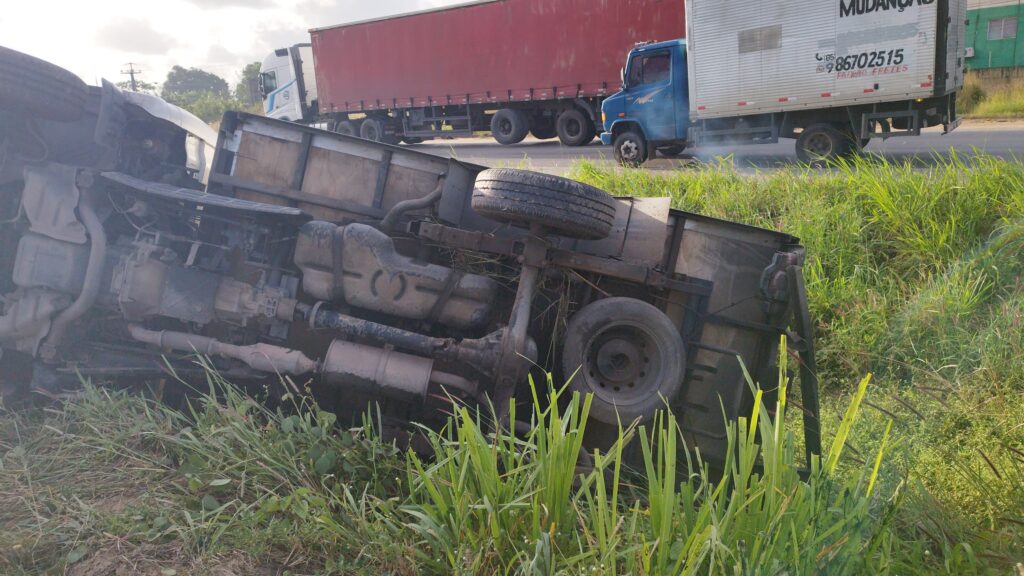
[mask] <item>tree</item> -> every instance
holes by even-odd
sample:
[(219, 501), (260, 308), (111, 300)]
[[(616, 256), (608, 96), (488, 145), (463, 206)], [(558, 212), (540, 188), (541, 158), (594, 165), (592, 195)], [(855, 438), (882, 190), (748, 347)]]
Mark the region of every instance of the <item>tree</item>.
[[(136, 80), (136, 88), (138, 92), (155, 95), (158, 91), (158, 87), (156, 84), (140, 80)], [(127, 91), (132, 91), (132, 82), (128, 80), (116, 82), (116, 86), (122, 90)]]
[(228, 83), (222, 78), (216, 75), (197, 68), (186, 69), (180, 66), (174, 66), (169, 72), (162, 88), (161, 95), (165, 100), (172, 101), (177, 97), (188, 93), (209, 94), (227, 99), (230, 95)]
[(235, 88), (235, 99), (242, 103), (249, 105), (256, 103), (258, 100), (258, 96), (252, 88), (257, 81), (260, 72), (261, 62), (253, 62), (246, 65), (242, 70), (240, 79)]
[(252, 103), (248, 88), (249, 79), (255, 80), (259, 73), (260, 63), (255, 62), (245, 66), (241, 73), (241, 81), (232, 94), (226, 81), (218, 76), (197, 68), (184, 68), (176, 65), (171, 69), (160, 93), (163, 99), (190, 112), (206, 122), (213, 122), (221, 119), (226, 110), (248, 110), (254, 112), (260, 111), (259, 102)]

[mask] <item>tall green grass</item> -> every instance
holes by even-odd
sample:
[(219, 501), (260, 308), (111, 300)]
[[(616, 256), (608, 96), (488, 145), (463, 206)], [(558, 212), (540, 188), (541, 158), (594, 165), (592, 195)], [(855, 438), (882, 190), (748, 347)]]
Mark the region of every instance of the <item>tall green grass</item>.
[(867, 461), (872, 447), (879, 446), (888, 422), (893, 421), (891, 450), (879, 482), (889, 489), (905, 485), (905, 502), (895, 519), (905, 542), (916, 542), (920, 555), (942, 559), (950, 573), (974, 573), (973, 561), (1005, 569), (1024, 559), (1024, 502), (1019, 473), (1024, 456), (1024, 323), (1024, 164), (983, 156), (950, 155), (925, 162), (894, 163), (867, 156), (825, 171), (795, 168), (753, 176), (741, 175), (728, 163), (669, 173), (605, 170), (589, 164), (578, 164), (574, 176), (624, 195), (669, 195), (676, 207), (785, 231), (801, 237), (807, 247), (806, 273), (812, 314), (816, 321), (828, 427), (842, 416), (836, 405), (848, 396), (856, 374), (878, 374), (865, 423), (851, 440), (857, 458)]
[[(759, 392), (751, 415), (728, 427), (729, 455), (721, 473), (712, 474), (697, 458), (688, 458), (675, 417), (662, 412), (651, 425), (621, 431), (619, 443), (607, 453), (594, 452), (595, 469), (574, 479), (589, 401), (575, 394), (567, 402), (535, 407), (533, 431), (523, 440), (501, 434), (486, 436), (473, 416), (464, 410), (447, 433), (430, 435), (438, 458), (431, 465), (411, 455), (416, 475), (410, 479), (413, 492), (406, 510), (416, 518), (413, 524), (438, 554), (437, 573), (464, 574), (773, 574), (860, 574), (888, 569), (889, 501), (872, 493), (878, 470), (873, 463), (854, 474), (838, 473), (848, 431), (855, 426), (869, 379), (864, 379), (845, 416), (841, 430), (823, 461), (816, 460), (807, 480), (801, 479), (797, 465), (796, 440), (783, 419), (770, 415), (785, 413), (785, 383), (777, 406), (764, 406)], [(622, 445), (635, 435), (641, 444), (643, 473), (635, 487), (625, 482)]]
[(969, 73), (964, 87), (958, 99), (962, 113), (970, 117), (986, 119), (1017, 119), (1024, 118), (1024, 80), (986, 80)]
[[(384, 441), (374, 412), (354, 429), (339, 428), (332, 414), (299, 399), (286, 411), (272, 410), (211, 374), (208, 392), (183, 413), (140, 397), (89, 387), (79, 400), (41, 410), (0, 414), (0, 574), (101, 573), (115, 569), (201, 575), (227, 563), (238, 573), (349, 574), (1009, 574), (1024, 560), (1024, 258), (1024, 165), (990, 158), (953, 156), (924, 164), (894, 164), (867, 157), (826, 171), (795, 168), (747, 177), (725, 163), (669, 173), (603, 169), (582, 162), (574, 175), (618, 194), (672, 197), (677, 207), (800, 235), (809, 250), (805, 271), (818, 333), (827, 451), (804, 478), (797, 468), (800, 418), (785, 411), (786, 393), (770, 408), (759, 393), (756, 409), (729, 428), (730, 456), (723, 473), (713, 471), (683, 447), (675, 418), (664, 413), (645, 427), (625, 427), (611, 449), (580, 456), (589, 405), (550, 382), (540, 382), (533, 412), (515, 417), (535, 425), (526, 437), (492, 433), (485, 416), (460, 409), (442, 431), (421, 430), (435, 457), (424, 458)], [(640, 444), (640, 461), (627, 458), (629, 441)], [(576, 469), (589, 459), (594, 470)]]
[[(857, 374), (898, 368), (915, 350), (932, 345), (917, 341), (893, 342), (891, 324), (929, 288), (942, 293), (942, 309), (935, 309), (935, 316), (945, 318), (948, 310), (961, 318), (969, 318), (979, 305), (999, 298), (991, 267), (964, 267), (960, 261), (973, 258), (995, 235), (1024, 222), (1024, 165), (986, 156), (963, 157), (953, 154), (921, 166), (912, 162), (894, 163), (872, 157), (859, 159), (826, 172), (796, 167), (752, 177), (740, 173), (729, 163), (667, 173), (636, 170), (612, 171), (587, 163), (577, 164), (572, 176), (620, 195), (671, 196), (677, 208), (787, 232), (800, 237), (809, 250), (805, 268), (812, 314), (819, 324), (826, 383), (849, 381)], [(1012, 248), (999, 255), (1003, 264), (1015, 265)], [(1007, 289), (1012, 289), (1013, 272), (999, 276)], [(943, 335), (933, 329), (926, 337)]]
[[(480, 414), (462, 408), (442, 431), (423, 430), (434, 452), (429, 459), (380, 442), (370, 415), (362, 429), (337, 430), (332, 415), (306, 403), (294, 415), (270, 410), (211, 374), (211, 389), (185, 414), (135, 396), (89, 388), (81, 400), (41, 414), (7, 416), (2, 438), (1, 494), (19, 495), (4, 502), (1, 564), (5, 573), (91, 569), (104, 564), (114, 542), (143, 549), (171, 545), (176, 551), (160, 570), (191, 574), (208, 568), (233, 550), (246, 550), (250, 558), (281, 558), (292, 573), (501, 574), (860, 574), (892, 570), (892, 510), (900, 498), (876, 487), (885, 447), (854, 473), (839, 464), (860, 415), (869, 379), (862, 380), (830, 448), (803, 478), (798, 467), (798, 442), (785, 420), (786, 383), (775, 406), (764, 406), (760, 391), (751, 414), (728, 427), (729, 455), (721, 471), (714, 473), (686, 451), (675, 416), (662, 413), (648, 426), (626, 427), (610, 451), (592, 453), (593, 468), (579, 469), (590, 399), (558, 390), (550, 379), (536, 392), (527, 436), (491, 432)], [(622, 447), (633, 440), (642, 444), (641, 476), (629, 476)], [(105, 509), (110, 489), (124, 490), (125, 506)], [(122, 471), (113, 485), (92, 477), (106, 468)], [(252, 560), (239, 568), (244, 574), (257, 569)]]

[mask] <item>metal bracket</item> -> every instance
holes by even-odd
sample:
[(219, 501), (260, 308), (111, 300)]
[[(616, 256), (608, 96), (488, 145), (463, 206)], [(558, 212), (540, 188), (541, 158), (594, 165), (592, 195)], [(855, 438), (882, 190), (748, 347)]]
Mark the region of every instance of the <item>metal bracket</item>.
[(790, 300), (796, 332), (802, 341), (804, 349), (799, 351), (801, 396), (803, 405), (803, 418), (807, 461), (809, 466), (813, 456), (822, 454), (819, 396), (816, 361), (813, 336), (813, 327), (809, 314), (806, 288), (801, 266), (791, 266), (787, 269), (789, 281)]

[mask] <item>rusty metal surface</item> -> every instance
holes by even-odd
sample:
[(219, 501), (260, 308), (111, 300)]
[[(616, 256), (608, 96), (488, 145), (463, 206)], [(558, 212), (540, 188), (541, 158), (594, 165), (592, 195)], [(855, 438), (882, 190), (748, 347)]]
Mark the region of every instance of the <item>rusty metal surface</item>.
[(233, 210), (238, 210), (260, 214), (302, 217), (306, 216), (301, 210), (286, 206), (282, 206), (253, 202), (242, 199), (228, 197), (187, 188), (177, 187), (161, 183), (146, 181), (126, 174), (114, 172), (105, 172), (100, 175), (105, 179), (143, 193), (162, 198), (166, 200), (187, 202), (200, 206)]
[(589, 254), (616, 258), (634, 264), (640, 264), (652, 268), (660, 264), (664, 256), (666, 245), (671, 204), (671, 199), (667, 197), (661, 198), (617, 198), (618, 206), (615, 223), (608, 238), (596, 241), (579, 241), (571, 248), (577, 251)]
[(417, 262), (396, 252), (392, 240), (380, 230), (361, 224), (340, 226), (314, 221), (303, 226), (299, 233), (295, 251), (295, 264), (304, 272), (305, 290), (309, 295), (324, 300), (338, 300), (359, 308), (383, 312), (418, 320), (432, 320), (446, 326), (461, 328), (473, 328), (484, 324), (489, 318), (497, 288), (493, 280), (474, 274), (458, 274), (454, 270), (435, 264)]
[(60, 240), (84, 245), (87, 239), (85, 226), (76, 218), (75, 211), (79, 203), (80, 193), (76, 183), (78, 171), (75, 167), (51, 164), (46, 166), (30, 166), (25, 168), (25, 186), (22, 195), (22, 206), (33, 231)]

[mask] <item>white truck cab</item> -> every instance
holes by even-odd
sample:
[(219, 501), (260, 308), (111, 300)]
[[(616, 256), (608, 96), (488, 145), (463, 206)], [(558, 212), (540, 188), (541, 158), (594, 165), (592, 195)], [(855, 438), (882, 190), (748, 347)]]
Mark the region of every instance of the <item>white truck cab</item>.
[(259, 79), (259, 90), (262, 98), (265, 115), (270, 118), (298, 122), (311, 122), (317, 117), (317, 92), (311, 44), (298, 44), (292, 47), (278, 49), (266, 57), (262, 64)]

